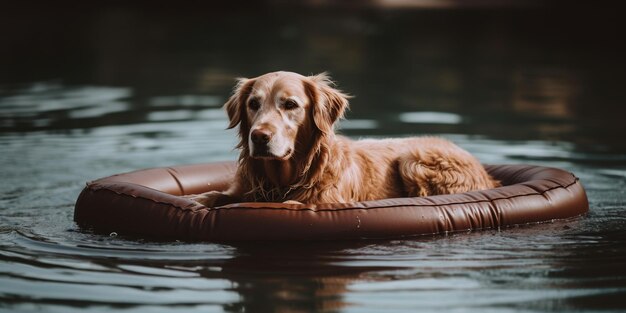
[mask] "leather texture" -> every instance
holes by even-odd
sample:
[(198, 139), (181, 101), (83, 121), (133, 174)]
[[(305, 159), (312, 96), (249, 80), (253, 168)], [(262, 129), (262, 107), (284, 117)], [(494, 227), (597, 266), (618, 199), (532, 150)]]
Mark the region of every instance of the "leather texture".
[(224, 191), (233, 180), (236, 167), (235, 161), (149, 169), (111, 176), (88, 183), (76, 201), (74, 219), (79, 226), (99, 232), (111, 232), (167, 240), (204, 241), (277, 240), (333, 240), (390, 238), (494, 228), (541, 222), (578, 216), (588, 211), (588, 200), (584, 189), (574, 174), (555, 168), (526, 165), (489, 165), (485, 167), (490, 174), (501, 181), (504, 186), (494, 189), (439, 196), (388, 199), (351, 203), (321, 204), (239, 203), (209, 209), (181, 196), (215, 190)]

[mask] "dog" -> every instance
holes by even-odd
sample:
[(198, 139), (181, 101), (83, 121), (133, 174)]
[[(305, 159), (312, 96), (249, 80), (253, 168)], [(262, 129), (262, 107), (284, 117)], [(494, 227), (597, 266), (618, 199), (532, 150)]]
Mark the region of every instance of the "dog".
[(499, 187), (499, 182), (493, 179), (474, 156), (446, 139), (434, 137), (416, 137), (399, 139), (353, 140), (334, 134), (334, 124), (344, 116), (350, 96), (335, 88), (329, 76), (325, 73), (307, 77), (296, 73), (282, 71), (269, 73), (255, 78), (240, 78), (231, 96), (224, 106), (229, 118), (229, 129), (238, 127), (240, 156), (234, 182), (228, 190), (222, 192), (214, 191), (189, 197), (208, 207), (218, 206), (236, 202), (334, 203), (355, 202), (388, 198), (425, 196), (457, 193)]

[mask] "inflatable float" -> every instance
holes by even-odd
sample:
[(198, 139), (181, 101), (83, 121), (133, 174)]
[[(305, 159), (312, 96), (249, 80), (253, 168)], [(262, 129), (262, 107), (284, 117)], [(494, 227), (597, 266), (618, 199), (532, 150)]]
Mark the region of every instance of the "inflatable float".
[(578, 216), (589, 211), (586, 194), (578, 179), (571, 173), (555, 168), (525, 165), (490, 165), (485, 167), (491, 175), (502, 182), (503, 186), (494, 189), (457, 194), (423, 197), (387, 199), (352, 203), (313, 204), (257, 203), (240, 203), (208, 208), (181, 196), (206, 192), (212, 190), (224, 191), (233, 179), (236, 167), (235, 161), (141, 170), (107, 177), (88, 183), (76, 201), (74, 219), (79, 226), (99, 232), (110, 232), (169, 240), (209, 241), (268, 240), (336, 240), (390, 238), (496, 228), (522, 224), (535, 223)]

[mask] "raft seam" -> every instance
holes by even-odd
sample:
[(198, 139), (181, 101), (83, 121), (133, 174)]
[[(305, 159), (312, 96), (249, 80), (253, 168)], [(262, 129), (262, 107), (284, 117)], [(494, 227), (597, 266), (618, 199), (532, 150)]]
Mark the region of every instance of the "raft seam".
[[(407, 204), (391, 205), (372, 207), (367, 208), (359, 207), (336, 208), (326, 209), (300, 208), (296, 209), (285, 208), (257, 207), (208, 207), (204, 206), (200, 207), (196, 210), (193, 210), (189, 207), (184, 207), (168, 202), (158, 201), (154, 199), (139, 195), (134, 195), (122, 192), (109, 187), (95, 184), (91, 184), (86, 187), (90, 190), (96, 192), (100, 190), (107, 190), (120, 195), (125, 195), (130, 197), (143, 199), (151, 201), (155, 203), (169, 205), (176, 208), (189, 211), (193, 213), (203, 210), (273, 210), (296, 211), (329, 212), (359, 210), (365, 210), (384, 209), (396, 207), (434, 207), (439, 208), (444, 206), (468, 204), (485, 203), (487, 202), (492, 203), (496, 208), (494, 201), (499, 200), (505, 200), (528, 196), (535, 195), (543, 196), (547, 192), (561, 188), (566, 189), (578, 183), (578, 178), (575, 177), (574, 181), (564, 186), (561, 185), (547, 189), (541, 192), (536, 191), (532, 193), (527, 193), (505, 197), (463, 202), (453, 202), (442, 204)], [(174, 197), (181, 198), (178, 196), (170, 195)], [(137, 185), (146, 188), (145, 186)]]
[[(202, 207), (197, 210), (192, 210), (191, 207), (185, 207), (174, 204), (170, 202), (159, 201), (154, 199), (139, 195), (135, 195), (119, 191), (112, 188), (107, 187), (99, 185), (96, 189), (92, 184), (86, 187), (92, 192), (107, 191), (117, 194), (117, 195), (128, 196), (133, 198), (147, 200), (157, 204), (162, 204), (166, 205), (182, 210), (189, 211), (195, 213), (199, 211), (205, 209), (210, 210), (213, 208)], [(174, 197), (182, 198), (179, 196), (170, 195)], [(136, 186), (141, 186), (140, 184)], [(147, 188), (149, 187), (144, 187)]]
[(389, 208), (398, 207), (440, 207), (452, 205), (457, 205), (481, 203), (492, 202), (498, 200), (505, 200), (528, 196), (535, 195), (539, 195), (541, 196), (550, 191), (558, 189), (567, 189), (576, 183), (576, 181), (565, 186), (561, 186), (561, 185), (547, 189), (541, 192), (538, 192), (522, 194), (506, 197), (497, 198), (482, 200), (462, 202), (453, 202), (442, 204), (404, 204), (380, 206), (367, 208), (359, 207), (338, 208), (324, 209), (302, 208), (294, 209), (286, 208), (256, 207), (216, 207), (211, 209), (220, 210), (235, 210), (239, 209), (244, 210), (254, 210), (258, 209), (273, 210), (302, 211), (312, 211), (316, 212), (331, 211), (358, 210), (362, 209), (364, 210)]
[(185, 193), (183, 186), (179, 179), (172, 172), (172, 171), (176, 172), (175, 171), (173, 168), (169, 167), (167, 168), (166, 169), (167, 173), (173, 178), (178, 186), (180, 191), (183, 196)]

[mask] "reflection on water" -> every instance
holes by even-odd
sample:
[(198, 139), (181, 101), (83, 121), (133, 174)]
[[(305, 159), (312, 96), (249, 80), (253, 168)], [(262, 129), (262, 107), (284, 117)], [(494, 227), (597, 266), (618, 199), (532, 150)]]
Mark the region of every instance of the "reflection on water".
[(10, 130), (24, 128), (30, 129), (68, 127), (62, 121), (99, 118), (103, 116), (130, 110), (128, 103), (124, 99), (130, 97), (130, 88), (82, 87), (67, 88), (59, 84), (47, 83), (37, 83), (5, 95), (0, 100), (0, 117), (2, 117), (0, 127)]
[[(395, 10), (375, 1), (363, 7), (346, 7), (254, 4), (248, 11), (228, 6), (219, 10), (208, 5), (192, 10), (169, 3), (166, 10), (113, 3), (83, 4), (82, 15), (44, 3), (37, 8), (14, 6), (0, 12), (0, 30), (9, 49), (0, 50), (0, 165), (0, 311), (102, 312), (107, 311), (135, 312), (352, 311), (514, 311), (624, 311), (626, 292), (626, 222), (624, 194), (626, 187), (626, 147), (623, 140), (623, 48), (616, 46), (618, 15), (610, 10), (594, 12), (527, 9)], [(312, 73), (330, 70), (342, 89), (355, 96), (348, 120), (341, 123), (339, 131), (354, 138), (434, 134), (452, 139), (486, 163), (528, 163), (565, 168), (579, 176), (588, 193), (592, 211), (582, 218), (497, 230), (386, 241), (224, 244), (150, 241), (121, 234), (97, 235), (77, 228), (73, 221), (73, 205), (86, 180), (140, 168), (235, 159), (236, 132), (226, 129), (226, 114), (219, 108), (228, 96), (234, 77), (255, 75), (278, 69)]]
[(461, 123), (462, 119), (460, 115), (452, 113), (440, 112), (406, 112), (399, 115), (399, 119), (401, 122), (408, 123), (435, 124), (457, 124)]

